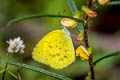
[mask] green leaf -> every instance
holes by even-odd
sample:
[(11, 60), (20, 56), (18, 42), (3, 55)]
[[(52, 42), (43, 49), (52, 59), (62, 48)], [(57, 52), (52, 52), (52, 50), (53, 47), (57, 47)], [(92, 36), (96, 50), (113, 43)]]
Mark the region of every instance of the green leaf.
[(7, 62), (4, 69), (5, 69), (2, 76), (2, 80), (5, 80), (5, 76), (7, 67), (8, 66), (8, 62)]
[(0, 74), (4, 72), (6, 70), (0, 70)]
[[(71, 11), (73, 16), (74, 16), (74, 15), (78, 10), (75, 4), (74, 0), (67, 0)], [(84, 26), (80, 23), (78, 23), (77, 28), (79, 33), (82, 33), (80, 32), (84, 31)]]
[(113, 1), (111, 2), (110, 2), (106, 5), (111, 6), (116, 5), (120, 5), (120, 1)]
[(103, 60), (111, 57), (120, 55), (120, 51), (116, 51), (118, 52), (114, 52), (104, 56), (100, 58), (95, 61), (94, 62), (93, 64), (95, 65), (99, 62)]
[(72, 13), (72, 15), (74, 15), (76, 11), (77, 12), (78, 11), (76, 6), (74, 0), (67, 0), (68, 2), (68, 4)]
[(8, 26), (12, 24), (20, 22), (26, 20), (38, 18), (44, 18), (42, 17), (46, 18), (44, 17), (57, 18), (69, 18), (77, 21), (78, 22), (84, 23), (84, 21), (76, 18), (70, 17), (72, 16), (59, 15), (33, 15), (29, 16), (26, 16), (17, 18), (12, 20), (8, 22)]
[(17, 79), (17, 76), (8, 70), (7, 71), (7, 72)]
[[(48, 71), (40, 68), (35, 67), (30, 65), (24, 64), (22, 64), (22, 67), (27, 68), (25, 69), (33, 70), (33, 71), (42, 73), (52, 77), (57, 78), (61, 80), (71, 80), (71, 79), (61, 75), (54, 73)], [(20, 63), (14, 62), (9, 62), (9, 64), (17, 66), (20, 66)]]
[(83, 33), (81, 32), (84, 31), (84, 26), (80, 23), (78, 23), (78, 25), (77, 29), (79, 33)]

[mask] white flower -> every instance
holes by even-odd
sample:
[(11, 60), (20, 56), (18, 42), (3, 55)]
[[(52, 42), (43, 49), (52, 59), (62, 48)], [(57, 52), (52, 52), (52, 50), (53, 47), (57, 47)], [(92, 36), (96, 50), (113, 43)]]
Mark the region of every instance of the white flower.
[(14, 40), (10, 39), (11, 40), (7, 41), (8, 45), (9, 43), (8, 52), (12, 53), (16, 53), (21, 52), (19, 53), (24, 53), (24, 50), (25, 46), (23, 42), (24, 41), (19, 38), (21, 37), (17, 37), (17, 38), (12, 39)]

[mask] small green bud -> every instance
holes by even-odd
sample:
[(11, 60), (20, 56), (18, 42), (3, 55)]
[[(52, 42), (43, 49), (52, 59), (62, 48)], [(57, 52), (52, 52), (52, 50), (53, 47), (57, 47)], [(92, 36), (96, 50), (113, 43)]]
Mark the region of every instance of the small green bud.
[(96, 17), (97, 15), (98, 14), (94, 11), (85, 6), (82, 6), (82, 11), (86, 13), (89, 17)]

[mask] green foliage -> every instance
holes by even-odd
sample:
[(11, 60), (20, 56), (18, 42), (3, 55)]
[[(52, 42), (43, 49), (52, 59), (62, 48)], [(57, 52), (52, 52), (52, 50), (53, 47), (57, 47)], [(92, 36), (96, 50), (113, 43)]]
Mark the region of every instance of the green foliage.
[(6, 63), (4, 72), (3, 72), (2, 76), (2, 80), (5, 80), (6, 71), (8, 64), (9, 63)]
[(76, 12), (78, 11), (76, 6), (74, 0), (67, 0), (71, 11), (73, 16), (75, 13)]
[(111, 6), (120, 5), (120, 1), (113, 1), (111, 2), (110, 2), (106, 5)]
[[(68, 0), (69, 7), (71, 10), (73, 16), (77, 11), (78, 11), (76, 6), (74, 0)], [(84, 30), (84, 26), (80, 23), (78, 23), (77, 28), (79, 33), (80, 33)]]
[[(52, 77), (57, 78), (61, 80), (71, 80), (71, 79), (64, 76), (62, 76), (58, 74), (53, 73), (43, 69), (35, 67), (30, 65), (24, 64), (22, 64), (22, 66), (23, 67), (27, 69), (31, 70), (42, 73), (43, 74), (45, 74)], [(9, 62), (9, 64), (17, 66), (20, 66), (21, 64), (20, 63), (14, 62)]]
[(6, 71), (15, 78), (17, 79), (17, 76), (8, 70)]
[(82, 34), (82, 31), (84, 31), (84, 26), (80, 23), (79, 22), (77, 28), (78, 32)]
[(84, 21), (79, 19), (68, 16), (60, 15), (30, 15), (32, 16), (27, 16), (14, 19), (8, 22), (8, 26), (12, 24), (26, 20), (37, 18), (49, 17), (52, 18), (69, 18), (77, 21), (83, 23)]
[(0, 70), (0, 74), (4, 72), (6, 70)]
[(94, 65), (95, 65), (99, 62), (107, 58), (110, 58), (111, 57), (120, 55), (120, 51), (116, 51), (118, 52), (114, 52), (104, 56), (100, 58), (95, 61), (94, 60)]

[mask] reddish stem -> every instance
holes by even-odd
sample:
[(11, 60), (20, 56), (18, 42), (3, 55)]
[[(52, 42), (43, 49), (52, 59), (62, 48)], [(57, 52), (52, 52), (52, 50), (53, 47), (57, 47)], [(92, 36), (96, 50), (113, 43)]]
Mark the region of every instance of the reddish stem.
[[(86, 48), (89, 48), (88, 35), (88, 23), (89, 17), (90, 16), (86, 15), (85, 20), (86, 22), (84, 30), (84, 36), (85, 44)], [(91, 80), (95, 80), (94, 70), (93, 61), (92, 54), (90, 54), (89, 59), (88, 58), (90, 68), (91, 76)], [(93, 5), (92, 0), (89, 0), (88, 4), (88, 8), (91, 9)]]

